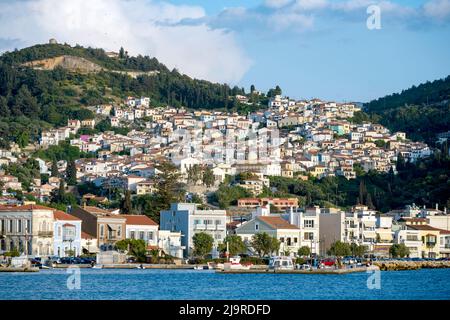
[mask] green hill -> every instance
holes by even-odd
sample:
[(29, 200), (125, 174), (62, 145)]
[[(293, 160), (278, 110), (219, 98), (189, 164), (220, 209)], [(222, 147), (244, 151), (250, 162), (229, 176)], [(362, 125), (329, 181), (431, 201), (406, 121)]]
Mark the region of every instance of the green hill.
[(412, 87), (399, 93), (395, 93), (372, 101), (364, 105), (366, 113), (379, 116), (379, 122), (394, 131), (401, 131), (406, 132), (408, 136), (414, 140), (421, 140), (432, 144), (436, 139), (436, 134), (450, 130), (450, 75), (444, 79), (442, 79)]
[[(192, 78), (175, 70), (170, 70), (156, 59), (145, 56), (130, 57), (122, 49), (119, 58), (110, 58), (103, 49), (85, 48), (78, 46), (72, 47), (66, 44), (45, 44), (5, 53), (0, 58), (0, 147), (6, 147), (11, 140), (23, 145), (37, 140), (43, 128), (66, 125), (68, 118), (84, 119), (92, 117), (92, 113), (83, 107), (87, 106), (121, 101), (125, 96), (149, 96), (153, 105), (166, 104), (177, 107), (213, 109), (223, 108), (233, 110), (238, 108), (237, 102), (230, 97), (240, 94), (245, 94), (244, 89)], [(55, 64), (47, 69), (25, 66), (24, 64), (32, 64), (38, 60), (54, 58), (55, 61), (62, 56), (69, 57), (79, 57), (75, 64), (93, 68), (97, 72), (78, 72), (66, 67), (67, 63)], [(150, 73), (140, 75), (140, 72)]]

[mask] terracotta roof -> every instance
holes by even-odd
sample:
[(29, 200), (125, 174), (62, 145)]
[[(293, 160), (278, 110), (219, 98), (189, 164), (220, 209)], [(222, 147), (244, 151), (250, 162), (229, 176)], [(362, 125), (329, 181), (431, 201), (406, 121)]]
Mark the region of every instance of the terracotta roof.
[(437, 231), (441, 231), (441, 229), (438, 229), (428, 225), (407, 225), (408, 228), (415, 230), (420, 230)]
[(83, 231), (81, 233), (81, 238), (84, 239), (94, 239), (97, 238)]
[(39, 205), (31, 204), (27, 205), (17, 206), (0, 206), (0, 210), (3, 211), (21, 211), (40, 210), (48, 210), (53, 211), (56, 209), (48, 207)]
[(57, 211), (54, 211), (54, 219), (57, 220), (66, 220), (77, 221), (81, 221), (81, 219), (78, 219), (78, 218), (64, 212), (59, 210), (55, 210)]
[(258, 216), (257, 219), (262, 221), (267, 224), (271, 227), (275, 229), (300, 229), (296, 226), (291, 224), (285, 220), (280, 217), (264, 216)]
[(129, 225), (151, 225), (158, 226), (158, 224), (148, 217), (144, 215), (120, 215), (120, 217), (122, 217), (126, 218), (126, 224)]

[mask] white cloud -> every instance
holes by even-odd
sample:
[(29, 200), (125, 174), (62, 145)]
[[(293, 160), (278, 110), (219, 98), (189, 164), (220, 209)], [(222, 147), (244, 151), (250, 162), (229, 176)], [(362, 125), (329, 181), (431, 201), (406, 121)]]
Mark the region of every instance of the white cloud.
[[(0, 39), (17, 39), (16, 43), (25, 46), (47, 42), (49, 38), (55, 38), (60, 42), (65, 42), (103, 48), (116, 51), (122, 46), (133, 55), (140, 54), (154, 56), (170, 68), (176, 67), (182, 72), (194, 77), (220, 82), (237, 83), (250, 67), (251, 62), (236, 42), (234, 33), (220, 29), (213, 29), (204, 23), (196, 25), (180, 25), (179, 22), (186, 19), (200, 19), (205, 17), (204, 9), (197, 6), (183, 6), (149, 0), (133, 0), (129, 1), (113, 0), (32, 0), (34, 1), (0, 2)], [(14, 49), (10, 47), (1, 49)]]
[(294, 6), (296, 9), (305, 10), (313, 10), (322, 9), (328, 6), (328, 1), (326, 0), (297, 0)]
[(431, 0), (424, 4), (423, 8), (424, 10), (424, 14), (429, 17), (433, 19), (443, 20), (447, 18), (450, 18), (450, 0)]
[(292, 2), (292, 0), (265, 0), (264, 5), (270, 8), (279, 8), (283, 7)]

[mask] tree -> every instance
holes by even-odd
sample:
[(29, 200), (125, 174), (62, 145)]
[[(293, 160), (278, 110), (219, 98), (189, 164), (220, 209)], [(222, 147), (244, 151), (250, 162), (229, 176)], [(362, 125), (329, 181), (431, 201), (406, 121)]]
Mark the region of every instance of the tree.
[(363, 257), (366, 253), (368, 249), (367, 246), (362, 245), (358, 245), (355, 243), (353, 243), (350, 245), (351, 249), (351, 254), (354, 256), (359, 257)]
[(125, 196), (121, 204), (121, 213), (124, 214), (132, 214), (132, 206), (131, 195), (131, 191), (128, 190), (125, 192)]
[(56, 158), (54, 158), (52, 162), (51, 172), (51, 176), (53, 177), (57, 177), (59, 176), (59, 172)]
[(390, 255), (394, 258), (399, 258), (397, 257), (403, 258), (409, 255), (410, 253), (409, 249), (406, 245), (402, 243), (403, 244), (394, 244), (390, 247), (389, 251)]
[(202, 176), (203, 185), (204, 183), (207, 187), (211, 187), (214, 183), (215, 180), (213, 172), (211, 168), (207, 167), (203, 173), (203, 178)]
[(328, 254), (334, 256), (340, 257), (344, 256), (348, 256), (351, 255), (351, 248), (349, 244), (339, 241), (337, 241), (333, 243), (328, 251)]
[(200, 257), (204, 258), (204, 256), (208, 254), (212, 251), (214, 240), (212, 236), (206, 233), (202, 232), (195, 234), (192, 239), (193, 241), (194, 249), (193, 254)]
[(361, 179), (359, 187), (359, 193), (358, 204), (362, 204), (361, 205), (365, 204), (365, 200), (367, 197), (367, 191), (364, 180), (362, 179)]
[(228, 244), (229, 254), (232, 256), (245, 253), (247, 250), (247, 248), (241, 237), (237, 235), (229, 235), (224, 239), (223, 243), (219, 245), (219, 251), (225, 253), (227, 248), (227, 242)]
[(119, 51), (119, 57), (120, 59), (124, 59), (125, 57), (125, 51), (123, 47), (121, 47)]
[(280, 244), (279, 240), (274, 237), (272, 237), (268, 234), (264, 232), (262, 233), (258, 233), (252, 236), (251, 245), (252, 247), (260, 257), (264, 257), (265, 256), (270, 255), (274, 252), (276, 252), (279, 250)]
[(146, 260), (146, 254), (147, 250), (145, 241), (140, 239), (125, 239), (123, 240), (117, 241), (115, 245), (118, 250), (125, 251), (130, 255), (134, 256), (138, 262), (145, 262)]
[(69, 160), (67, 164), (66, 175), (66, 180), (68, 185), (76, 185), (77, 183), (77, 172), (75, 162), (74, 160)]
[(397, 159), (396, 166), (397, 171), (401, 171), (405, 169), (406, 163), (404, 158), (402, 154), (402, 153), (399, 152), (397, 155)]
[(310, 248), (307, 246), (303, 246), (299, 248), (298, 252), (298, 256), (302, 257), (309, 256), (310, 256), (311, 252)]
[(51, 202), (54, 203), (63, 203), (65, 199), (65, 189), (64, 180), (61, 179), (59, 184), (59, 188), (52, 191), (51, 196)]

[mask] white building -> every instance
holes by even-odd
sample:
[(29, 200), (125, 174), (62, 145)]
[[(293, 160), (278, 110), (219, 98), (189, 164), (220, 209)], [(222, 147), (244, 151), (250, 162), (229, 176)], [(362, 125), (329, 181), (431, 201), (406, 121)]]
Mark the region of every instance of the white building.
[(60, 257), (73, 256), (78, 256), (82, 254), (81, 237), (81, 225), (82, 221), (75, 217), (64, 212), (56, 210), (58, 211), (54, 211), (54, 223), (53, 254)]
[(198, 204), (188, 203), (172, 203), (170, 209), (165, 211), (161, 211), (160, 216), (160, 229), (175, 232), (181, 232), (182, 235), (181, 244), (185, 248), (184, 255), (188, 256), (192, 254), (193, 247), (193, 236), (197, 233), (203, 232), (212, 236), (214, 240), (214, 246), (212, 252), (213, 256), (217, 256), (218, 252), (217, 248), (226, 236), (226, 210), (200, 210), (197, 208)]

